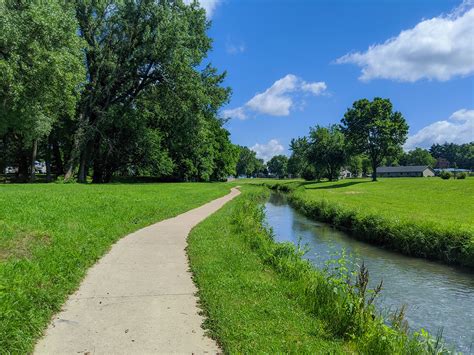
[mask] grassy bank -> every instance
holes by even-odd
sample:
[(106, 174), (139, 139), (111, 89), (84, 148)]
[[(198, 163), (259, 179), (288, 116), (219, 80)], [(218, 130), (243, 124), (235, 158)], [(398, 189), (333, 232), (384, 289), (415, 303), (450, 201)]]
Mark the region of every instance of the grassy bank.
[(0, 185), (0, 352), (13, 353), (26, 353), (32, 350), (34, 343), (48, 323), (53, 313), (58, 311), (68, 295), (76, 289), (88, 268), (104, 254), (116, 240), (134, 230), (181, 213), (227, 193), (230, 188), (225, 184), (146, 184), (88, 185), (69, 184)]
[(207, 317), (206, 326), (211, 336), (218, 341), (226, 353), (341, 353), (354, 352), (379, 354), (386, 353), (421, 354), (436, 349), (435, 340), (420, 335), (408, 336), (401, 316), (395, 316), (391, 321), (393, 327), (388, 327), (383, 319), (375, 313), (373, 302), (373, 292), (366, 289), (368, 279), (364, 269), (356, 276), (346, 268), (345, 260), (339, 260), (336, 267), (327, 271), (317, 270), (307, 261), (301, 258), (302, 253), (291, 244), (277, 244), (263, 225), (264, 213), (259, 203), (266, 190), (244, 185), (242, 195), (194, 228), (188, 240), (188, 253), (203, 310)]
[(456, 180), (442, 180), (438, 178), (407, 178), (403, 179), (382, 179), (373, 183), (364, 179), (317, 183), (307, 182), (280, 182), (270, 183), (270, 186), (290, 193), (290, 201), (297, 208), (310, 217), (327, 222), (351, 232), (355, 237), (413, 256), (423, 257), (448, 263), (474, 267), (474, 179)]

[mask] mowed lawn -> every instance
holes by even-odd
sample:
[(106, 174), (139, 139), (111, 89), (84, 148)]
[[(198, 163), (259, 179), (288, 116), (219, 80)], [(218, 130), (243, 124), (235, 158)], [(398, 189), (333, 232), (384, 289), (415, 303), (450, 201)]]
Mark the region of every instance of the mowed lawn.
[(0, 349), (9, 353), (25, 353), (31, 351), (37, 338), (41, 335), (53, 314), (58, 311), (68, 295), (76, 289), (88, 269), (121, 237), (137, 229), (184, 212), (228, 193), (229, 185), (222, 183), (171, 183), (167, 184), (121, 184), (99, 185), (59, 184), (0, 185)]
[(424, 224), (435, 224), (441, 227), (458, 227), (474, 230), (474, 178), (469, 178), (462, 180), (443, 180), (439, 178), (388, 178), (373, 182), (369, 179), (348, 179), (335, 182), (302, 183), (305, 189), (305, 195), (310, 199), (325, 199), (356, 210), (363, 214), (379, 214), (390, 218), (407, 220)]

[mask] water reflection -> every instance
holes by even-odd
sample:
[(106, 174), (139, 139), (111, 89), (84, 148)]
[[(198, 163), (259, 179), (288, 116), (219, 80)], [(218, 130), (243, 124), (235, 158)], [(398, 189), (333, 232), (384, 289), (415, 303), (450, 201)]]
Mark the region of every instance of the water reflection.
[(311, 249), (305, 256), (320, 268), (328, 259), (333, 258), (334, 253), (340, 253), (343, 248), (350, 254), (356, 263), (364, 261), (369, 270), (372, 287), (383, 278), (384, 286), (382, 297), (378, 300), (380, 309), (396, 309), (404, 304), (408, 305), (406, 317), (412, 329), (424, 328), (434, 334), (442, 328), (444, 337), (450, 344), (455, 344), (458, 350), (467, 353), (474, 353), (474, 276), (472, 271), (448, 266), (421, 259), (408, 257), (350, 238), (346, 234), (327, 225), (310, 220), (288, 205), (284, 195), (272, 194), (266, 206), (267, 222), (274, 230), (276, 242), (288, 241), (305, 244)]

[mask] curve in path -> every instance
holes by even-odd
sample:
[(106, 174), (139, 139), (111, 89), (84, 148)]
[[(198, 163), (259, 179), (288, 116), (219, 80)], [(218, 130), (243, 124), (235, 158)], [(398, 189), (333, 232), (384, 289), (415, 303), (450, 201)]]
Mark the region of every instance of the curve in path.
[(89, 270), (80, 287), (66, 302), (61, 312), (54, 317), (45, 334), (35, 347), (35, 354), (82, 354), (179, 353), (216, 353), (220, 351), (216, 343), (205, 335), (201, 326), (204, 319), (200, 316), (195, 294), (197, 290), (192, 280), (185, 249), (187, 245), (186, 239), (191, 229), (240, 193), (236, 188), (232, 188), (229, 194), (176, 217), (162, 221), (130, 234), (119, 240), (103, 258)]

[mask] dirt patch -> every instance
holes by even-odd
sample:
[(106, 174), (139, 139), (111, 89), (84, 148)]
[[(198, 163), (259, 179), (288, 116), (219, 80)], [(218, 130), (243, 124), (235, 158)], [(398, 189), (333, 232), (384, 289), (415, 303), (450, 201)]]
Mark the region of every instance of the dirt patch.
[(51, 242), (51, 237), (44, 233), (23, 233), (12, 240), (8, 241), (5, 245), (0, 245), (0, 263), (10, 258), (15, 258), (19, 259), (26, 258), (30, 258), (35, 247), (42, 245), (49, 245)]
[(361, 194), (364, 192), (358, 191), (345, 191), (347, 192), (343, 192), (343, 194), (350, 194), (348, 195), (357, 194)]

